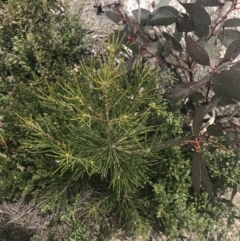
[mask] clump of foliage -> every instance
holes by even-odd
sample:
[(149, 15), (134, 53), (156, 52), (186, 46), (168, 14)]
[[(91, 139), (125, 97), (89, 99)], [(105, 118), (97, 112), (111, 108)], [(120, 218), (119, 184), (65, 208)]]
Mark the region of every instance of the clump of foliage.
[[(11, 154), (15, 161), (6, 160), (1, 164), (9, 168), (3, 169), (1, 174), (5, 179), (0, 181), (2, 187), (8, 187), (3, 197), (13, 199), (21, 193), (26, 181), (29, 179), (29, 175), (36, 170), (38, 164), (32, 166), (28, 165), (29, 170), (28, 174), (22, 172), (18, 170), (14, 170), (17, 162), (21, 167), (22, 163), (26, 163), (33, 158), (17, 151), (20, 139), (25, 137), (27, 133), (21, 131), (18, 125), (15, 112), (19, 112), (23, 116), (27, 116), (32, 115), (35, 119), (35, 116), (43, 111), (34, 92), (36, 88), (46, 89), (46, 84), (54, 83), (68, 74), (67, 69), (79, 61), (81, 51), (84, 46), (83, 37), (85, 33), (78, 16), (73, 16), (57, 1), (33, 1), (25, 0), (20, 2), (11, 0), (9, 2), (1, 1), (1, 27), (0, 56), (1, 54), (0, 67), (1, 71), (0, 75), (1, 93), (0, 99), (1, 103), (0, 111), (2, 130), (4, 137), (4, 141), (8, 147), (7, 149), (2, 141), (1, 150), (5, 153)], [(44, 166), (42, 169), (49, 170), (50, 166)], [(3, 192), (6, 188), (1, 188)]]
[[(171, 101), (185, 100), (182, 109), (185, 113), (185, 125), (191, 124), (191, 130), (183, 132), (182, 138), (172, 140), (162, 143), (163, 149), (175, 146), (186, 145), (192, 145), (191, 174), (194, 192), (199, 198), (204, 189), (208, 194), (211, 201), (215, 200), (220, 206), (223, 200), (218, 200), (219, 195), (224, 194), (230, 187), (232, 191), (231, 202), (239, 188), (239, 153), (238, 149), (240, 142), (239, 135), (240, 131), (239, 114), (240, 88), (239, 82), (240, 64), (239, 60), (240, 48), (240, 33), (237, 29), (240, 25), (240, 20), (236, 18), (229, 18), (230, 12), (239, 11), (240, 5), (239, 1), (206, 1), (198, 0), (193, 3), (185, 3), (178, 1), (181, 6), (185, 9), (186, 13), (181, 13), (175, 7), (168, 6), (170, 0), (161, 2), (152, 13), (145, 9), (138, 9), (131, 11), (138, 21), (126, 19), (120, 12), (106, 12), (107, 16), (115, 22), (125, 22), (125, 29), (119, 32), (124, 38), (124, 44), (133, 51), (133, 57), (128, 60), (128, 65), (142, 66), (146, 58), (155, 58), (160, 60), (162, 65), (171, 66), (179, 78), (178, 82), (169, 92), (165, 92), (164, 99)], [(212, 18), (207, 11), (211, 11), (212, 6), (218, 8)], [(234, 220), (231, 214), (229, 219)]]
[[(226, 45), (225, 40), (227, 30), (217, 27), (222, 23), (235, 26), (240, 22), (233, 20), (225, 20), (226, 15), (238, 7), (236, 2), (227, 2), (223, 4), (217, 1), (208, 1), (220, 8), (221, 12), (227, 8), (227, 14), (220, 16), (209, 30), (211, 19), (203, 6), (207, 1), (199, 1), (195, 3), (181, 3), (188, 13), (181, 14), (174, 8), (167, 6), (160, 6), (151, 14), (146, 9), (133, 10), (139, 22), (129, 23), (120, 14), (106, 13), (110, 18), (117, 22), (121, 20), (126, 23), (126, 29), (110, 35), (105, 47), (105, 58), (86, 58), (84, 62), (79, 59), (79, 50), (82, 46), (83, 29), (66, 15), (62, 13), (64, 7), (55, 1), (38, 1), (36, 6), (30, 1), (24, 0), (20, 5), (13, 0), (6, 2), (1, 2), (5, 15), (10, 21), (2, 23), (1, 32), (6, 34), (1, 44), (1, 54), (5, 57), (0, 62), (2, 70), (1, 81), (4, 91), (1, 95), (1, 100), (5, 107), (1, 109), (2, 122), (1, 163), (1, 199), (16, 200), (22, 196), (41, 207), (43, 211), (59, 212), (59, 221), (73, 228), (68, 240), (105, 239), (111, 232), (120, 227), (135, 234), (149, 235), (153, 230), (163, 230), (170, 235), (171, 240), (177, 239), (183, 229), (198, 235), (198, 240), (205, 238), (208, 231), (219, 233), (218, 239), (226, 240), (218, 221), (228, 218), (228, 223), (232, 224), (238, 215), (231, 202), (221, 197), (228, 188), (233, 188), (232, 199), (238, 188), (239, 182), (235, 179), (240, 175), (238, 145), (239, 129), (238, 124), (232, 122), (233, 118), (238, 116), (238, 109), (226, 109), (224, 114), (217, 112), (218, 107), (240, 99), (232, 93), (239, 92), (238, 83), (234, 76), (239, 70), (239, 63), (232, 60), (239, 54), (237, 37)], [(153, 56), (166, 65), (177, 67), (175, 74), (182, 78), (179, 82), (168, 94), (156, 80), (158, 73), (146, 59)], [(132, 49), (134, 56), (127, 61), (119, 58), (119, 53), (123, 51), (123, 44)], [(176, 27), (174, 37), (166, 32), (161, 32), (158, 25), (168, 26), (175, 23)], [(215, 41), (220, 41), (227, 46), (226, 54), (221, 60)], [(233, 80), (233, 87), (223, 96), (223, 90), (231, 85), (223, 83), (228, 80), (230, 75)], [(227, 35), (227, 41), (240, 33), (235, 29), (234, 34)], [(190, 36), (188, 32), (194, 32), (199, 39)], [(187, 127), (192, 121), (192, 131)], [(210, 71), (207, 75), (202, 69)], [(226, 117), (225, 125), (221, 120)], [(160, 74), (158, 81), (163, 81)], [(185, 46), (180, 40), (185, 40)], [(180, 101), (189, 98), (184, 102)]]
[[(239, 10), (239, 3), (236, 1), (227, 1), (224, 3), (217, 1), (203, 1), (199, 0), (194, 3), (186, 3), (178, 2), (186, 11), (186, 13), (181, 13), (173, 7), (166, 5), (171, 1), (164, 1), (163, 5), (161, 4), (151, 13), (145, 9), (138, 9), (133, 11), (133, 15), (139, 20), (130, 22), (119, 13), (107, 12), (107, 16), (112, 20), (116, 22), (121, 21), (126, 23), (126, 28), (119, 33), (124, 37), (126, 45), (133, 51), (134, 55), (127, 63), (131, 68), (133, 62), (137, 66), (141, 66), (146, 58), (153, 57), (161, 60), (163, 65), (171, 66), (176, 68), (175, 70), (179, 77), (179, 83), (172, 88), (171, 91), (164, 94), (165, 99), (173, 101), (178, 101), (183, 99), (187, 99), (184, 104), (185, 111), (187, 115), (185, 120), (192, 123), (192, 131), (188, 133), (184, 133), (184, 138), (167, 142), (165, 147), (176, 146), (187, 143), (193, 145), (195, 150), (192, 160), (192, 175), (194, 190), (199, 197), (200, 191), (200, 180), (211, 195), (213, 186), (212, 185), (201, 154), (201, 149), (206, 141), (218, 141), (214, 138), (221, 136), (227, 138), (224, 147), (228, 152), (231, 146), (235, 152), (240, 143), (239, 134), (240, 128), (239, 123), (233, 123), (234, 119), (239, 118), (239, 109), (237, 104), (240, 100), (240, 87), (238, 78), (240, 71), (240, 61), (235, 59), (239, 57), (240, 49), (240, 31), (231, 29), (240, 26), (240, 19), (227, 19), (229, 13)], [(219, 14), (213, 20), (209, 15), (205, 9), (217, 6)], [(175, 33), (171, 35), (163, 30), (161, 26), (171, 26), (175, 27)], [(225, 106), (230, 104), (233, 109), (222, 112), (216, 113), (217, 107)], [(223, 46), (226, 50), (224, 56), (220, 59), (220, 50), (224, 51)]]
[[(170, 137), (178, 137), (181, 132), (181, 119), (179, 110), (173, 105), (170, 113), (167, 104), (162, 101), (162, 89), (156, 89), (156, 72), (146, 65), (142, 68), (135, 68), (133, 72), (121, 74), (123, 66), (122, 61), (118, 64), (114, 62), (121, 45), (117, 43), (111, 43), (104, 63), (99, 59), (84, 63), (70, 71), (67, 79), (60, 80), (53, 85), (48, 85), (47, 94), (39, 89), (36, 93), (45, 112), (35, 118), (23, 118), (19, 112), (18, 116), (22, 119), (22, 129), (28, 132), (28, 137), (22, 139), (20, 148), (22, 152), (34, 154), (34, 162), (43, 162), (56, 168), (44, 191), (44, 196), (41, 189), (32, 190), (37, 199), (47, 200), (48, 207), (64, 199), (68, 192), (81, 192), (84, 198), (85, 193), (90, 193), (90, 199), (84, 205), (82, 217), (94, 217), (97, 223), (104, 217), (118, 216), (118, 221), (127, 225), (129, 229), (147, 233), (155, 217), (149, 214), (154, 210), (154, 201), (149, 197), (153, 192), (152, 182), (159, 176), (159, 168), (165, 165), (167, 158), (165, 154), (159, 155), (159, 144)], [(37, 173), (32, 179), (41, 181), (42, 177)], [(180, 160), (182, 153), (178, 153)]]

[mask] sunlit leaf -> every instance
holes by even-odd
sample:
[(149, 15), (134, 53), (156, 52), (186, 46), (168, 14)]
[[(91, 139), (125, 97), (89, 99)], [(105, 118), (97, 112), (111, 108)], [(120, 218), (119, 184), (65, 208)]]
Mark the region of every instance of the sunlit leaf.
[(171, 1), (172, 0), (161, 0), (157, 6), (157, 8), (164, 6), (168, 6)]
[(212, 66), (217, 66), (219, 64), (220, 60), (220, 52), (218, 48), (217, 48), (215, 44), (216, 42), (216, 37), (212, 36), (214, 37), (212, 37), (204, 44), (204, 48), (207, 52), (209, 56), (210, 60), (211, 67)]

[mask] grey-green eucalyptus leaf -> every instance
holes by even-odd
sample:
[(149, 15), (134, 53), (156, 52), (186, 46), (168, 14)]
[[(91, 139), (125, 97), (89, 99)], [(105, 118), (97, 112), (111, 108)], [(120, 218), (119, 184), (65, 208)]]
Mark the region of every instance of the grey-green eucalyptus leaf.
[(224, 27), (236, 27), (240, 26), (240, 19), (235, 19), (237, 18), (233, 19), (228, 19), (224, 21)]
[(189, 36), (187, 36), (186, 41), (186, 50), (189, 55), (193, 61), (202, 65), (210, 65), (210, 60), (207, 52), (200, 44), (196, 42)]
[(218, 37), (221, 43), (226, 47), (228, 47), (231, 43), (233, 41), (240, 38), (240, 31), (235, 30), (231, 29), (225, 29), (221, 31), (220, 32)]
[(213, 66), (217, 66), (219, 64), (220, 60), (220, 52), (216, 45), (216, 37), (215, 36), (211, 37), (204, 45), (204, 48), (207, 52), (209, 56), (210, 60), (210, 65)]
[(157, 42), (151, 42), (147, 44), (146, 49), (147, 51), (144, 55), (144, 57), (152, 57), (153, 55), (156, 56), (161, 56), (164, 52), (164, 48), (162, 44)]
[(165, 32), (163, 32), (163, 35), (166, 40), (167, 41), (171, 41), (172, 45), (172, 48), (177, 51), (181, 51), (183, 50), (181, 45), (174, 37), (169, 34)]
[(238, 57), (238, 56), (240, 52), (240, 38), (238, 39), (233, 40), (227, 48), (226, 52), (224, 56), (224, 59), (227, 60), (233, 60)]
[(161, 0), (157, 6), (157, 8), (164, 6), (168, 6), (171, 1), (172, 0)]
[(174, 8), (170, 6), (164, 6), (157, 9), (150, 14), (148, 20), (148, 24), (151, 25), (160, 25), (167, 26), (175, 22), (176, 18), (178, 15), (179, 14), (177, 10)]
[(107, 17), (114, 22), (118, 24), (120, 20), (116, 14), (117, 13), (115, 13), (111, 11), (107, 11), (106, 14)]
[(192, 18), (195, 24), (198, 24), (207, 25), (207, 26), (211, 24), (211, 19), (209, 15), (204, 8), (203, 8), (197, 4), (191, 3), (182, 3), (179, 1), (178, 1), (186, 10), (188, 13)]
[[(149, 10), (145, 9), (140, 8), (142, 9), (140, 9), (140, 25), (143, 25), (144, 24), (151, 13)], [(139, 17), (138, 15), (139, 13), (138, 9), (133, 10), (132, 12), (136, 19), (138, 19)]]

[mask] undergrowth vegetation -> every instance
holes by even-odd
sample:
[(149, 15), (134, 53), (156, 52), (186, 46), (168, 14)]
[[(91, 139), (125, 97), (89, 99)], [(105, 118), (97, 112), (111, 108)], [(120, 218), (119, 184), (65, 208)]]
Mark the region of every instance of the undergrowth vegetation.
[[(239, 129), (237, 123), (232, 123), (232, 118), (239, 117), (238, 109), (223, 114), (222, 118), (229, 117), (224, 121), (233, 125), (229, 128), (218, 123), (215, 113), (219, 105), (231, 100), (234, 104), (238, 97), (224, 97), (220, 100), (227, 76), (239, 71), (239, 62), (228, 62), (226, 58), (211, 66), (208, 53), (186, 33), (194, 30), (199, 38), (206, 37), (206, 26), (210, 23), (204, 22), (200, 32), (195, 29), (197, 16), (193, 18), (191, 10), (196, 6), (184, 5), (190, 16), (175, 16), (176, 11), (166, 6), (159, 9), (148, 18), (147, 10), (138, 10), (139, 25), (126, 24), (131, 30), (118, 31), (108, 37), (107, 41), (102, 43), (104, 51), (97, 56), (83, 57), (83, 50), (86, 44), (83, 40), (86, 31), (76, 15), (72, 15), (67, 11), (67, 7), (54, 0), (22, 1), (11, 0), (1, 1), (0, 80), (0, 125), (1, 136), (0, 149), (0, 229), (3, 240), (46, 240), (106, 240), (120, 228), (132, 235), (141, 235), (147, 238), (153, 233), (162, 232), (168, 236), (169, 240), (175, 240), (185, 232), (194, 236), (200, 241), (217, 234), (218, 240), (226, 240), (227, 228), (231, 228), (239, 214), (237, 209), (231, 202), (238, 189), (240, 172), (239, 151)], [(176, 39), (164, 33), (166, 40), (165, 47), (156, 35), (152, 41), (145, 29), (146, 22), (155, 25), (168, 25), (176, 22), (178, 18), (178, 31), (183, 33), (187, 48), (182, 47)], [(209, 65), (212, 72), (198, 81), (192, 76), (197, 65)], [(171, 64), (179, 68), (190, 70), (183, 73), (189, 83), (182, 83), (177, 72), (168, 68)], [(135, 55), (129, 60), (123, 59), (124, 45), (131, 47)], [(235, 56), (237, 41), (229, 45), (226, 56)], [(149, 61), (151, 56), (166, 64), (157, 67)], [(231, 201), (222, 196), (230, 189), (233, 190)], [(177, 65), (170, 56), (182, 61), (186, 65)], [(122, 16), (107, 13), (116, 22)], [(231, 70), (225, 70), (221, 64), (230, 63)], [(198, 59), (192, 50), (195, 46), (198, 50)], [(221, 86), (214, 89), (212, 79)], [(235, 90), (239, 91), (238, 85), (234, 82)], [(229, 7), (238, 9), (234, 3)], [(147, 39), (146, 47), (141, 43)], [(205, 91), (199, 88), (207, 85)], [(218, 93), (214, 99), (214, 91)], [(168, 94), (166, 88), (171, 90)]]

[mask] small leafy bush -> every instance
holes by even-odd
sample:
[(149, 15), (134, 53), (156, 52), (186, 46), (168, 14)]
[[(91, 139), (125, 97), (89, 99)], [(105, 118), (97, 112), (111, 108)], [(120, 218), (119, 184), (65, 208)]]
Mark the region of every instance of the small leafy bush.
[[(1, 43), (1, 54), (6, 57), (0, 63), (2, 69), (1, 84), (5, 89), (0, 98), (5, 107), (1, 109), (3, 131), (1, 145), (1, 198), (13, 201), (23, 197), (40, 206), (44, 212), (59, 212), (59, 221), (73, 228), (67, 240), (98, 238), (104, 240), (117, 228), (122, 228), (135, 234), (149, 236), (151, 232), (162, 230), (169, 235), (170, 240), (176, 240), (183, 230), (196, 235), (199, 240), (205, 240), (208, 232), (217, 233), (219, 240), (226, 240), (226, 235), (223, 231), (221, 223), (225, 218), (230, 226), (239, 215), (231, 202), (222, 196), (229, 188), (233, 189), (232, 200), (238, 189), (239, 165), (239, 125), (232, 120), (238, 117), (238, 108), (234, 106), (219, 114), (219, 107), (239, 100), (239, 87), (236, 77), (239, 70), (239, 63), (233, 61), (238, 55), (238, 31), (231, 32), (219, 27), (223, 21), (226, 26), (239, 24), (237, 20), (225, 21), (228, 13), (237, 9), (236, 1), (223, 4), (217, 1), (209, 1), (210, 7), (215, 4), (223, 11), (227, 7), (227, 14), (219, 17), (218, 21), (214, 24), (202, 5), (207, 4), (205, 0), (195, 3), (180, 3), (188, 13), (180, 13), (174, 8), (167, 6), (161, 6), (151, 13), (143, 9), (133, 10), (139, 22), (127, 22), (121, 14), (107, 13), (109, 17), (115, 21), (121, 20), (126, 23), (126, 29), (110, 35), (105, 46), (104, 59), (97, 57), (89, 57), (82, 61), (79, 57), (84, 30), (67, 16), (61, 14), (62, 6), (53, 1), (44, 2), (40, 1), (35, 5), (28, 0), (18, 4), (12, 0), (2, 4), (5, 16), (9, 18), (0, 29), (6, 38)], [(167, 67), (165, 74), (170, 83), (164, 83), (163, 73), (159, 73), (147, 59), (153, 56), (162, 63), (161, 70)], [(126, 61), (118, 57), (126, 46), (132, 49), (133, 57)], [(215, 41), (220, 41), (227, 48), (224, 58), (220, 58)], [(176, 29), (174, 35), (160, 30), (159, 25), (167, 26), (175, 23)], [(170, 72), (175, 72), (179, 83), (174, 83), (174, 75)], [(226, 44), (224, 38), (233, 40)], [(169, 72), (171, 66), (178, 67)], [(30, 14), (29, 18), (24, 18), (25, 14)], [(194, 32), (195, 36), (190, 36), (189, 32)], [(232, 85), (227, 83), (232, 77)], [(169, 92), (164, 89), (167, 84)], [(60, 14), (55, 14), (60, 8)], [(35, 23), (32, 27), (29, 21)]]
[[(208, 148), (206, 142), (213, 144), (218, 141), (217, 137), (221, 136), (225, 138), (225, 143), (220, 147), (226, 149), (227, 153), (236, 151), (240, 144), (239, 137), (240, 126), (238, 121), (239, 115), (239, 111), (238, 102), (240, 101), (239, 68), (239, 60), (236, 60), (240, 52), (240, 32), (231, 28), (240, 26), (240, 19), (227, 19), (230, 12), (239, 10), (239, 3), (236, 1), (227, 1), (224, 3), (217, 1), (203, 1), (199, 0), (194, 3), (183, 3), (178, 1), (181, 6), (187, 11), (183, 14), (173, 7), (167, 5), (170, 1), (162, 3), (151, 13), (145, 9), (132, 10), (133, 14), (139, 21), (131, 21), (123, 17), (120, 13), (106, 12), (107, 16), (112, 20), (116, 22), (122, 21), (126, 24), (125, 29), (118, 32), (124, 38), (124, 42), (133, 52), (133, 57), (127, 61), (128, 69), (130, 69), (133, 63), (137, 66), (141, 66), (147, 58), (155, 58), (161, 61), (162, 66), (165, 65), (175, 67), (175, 71), (178, 77), (178, 83), (169, 91), (164, 93), (164, 98), (171, 101), (177, 101), (186, 99), (183, 106), (186, 116), (185, 120), (187, 124), (191, 123), (191, 131), (184, 133), (183, 138), (178, 140), (173, 140), (166, 143), (165, 147), (176, 146), (187, 143), (193, 145), (195, 150), (192, 159), (191, 172), (194, 190), (197, 195), (200, 196), (200, 182), (204, 185), (210, 196), (213, 191), (213, 187), (205, 165), (201, 151), (202, 147)], [(216, 19), (212, 19), (206, 10), (212, 7), (218, 7), (219, 11)], [(175, 29), (172, 35), (165, 31)], [(225, 52), (222, 58), (219, 53), (224, 50), (225, 46)], [(224, 112), (219, 110), (225, 108)], [(165, 28), (170, 26), (173, 28)]]
[[(0, 67), (1, 71), (0, 78), (1, 91), (0, 96), (1, 105), (0, 109), (1, 123), (1, 129), (4, 140), (1, 144), (1, 151), (5, 154), (11, 154), (11, 160), (6, 156), (1, 164), (6, 168), (1, 169), (1, 174), (4, 178), (1, 182), (3, 196), (12, 200), (18, 198), (27, 182), (36, 169), (43, 170), (44, 175), (48, 176), (54, 169), (41, 163), (36, 163), (33, 165), (28, 164), (34, 157), (18, 151), (19, 141), (28, 134), (22, 131), (18, 126), (19, 122), (16, 118), (16, 112), (21, 113), (22, 117), (31, 115), (34, 119), (38, 114), (42, 114), (43, 110), (39, 104), (38, 98), (34, 93), (35, 89), (39, 88), (44, 91), (48, 83), (53, 83), (64, 77), (68, 72), (67, 68), (79, 62), (81, 51), (85, 45), (83, 39), (85, 32), (83, 25), (79, 19), (79, 16), (72, 15), (57, 1), (32, 1), (26, 0), (20, 1), (11, 0), (9, 1), (1, 1), (1, 27), (0, 56), (1, 54)], [(28, 170), (23, 172), (26, 165)], [(48, 173), (49, 167), (51, 171)]]

